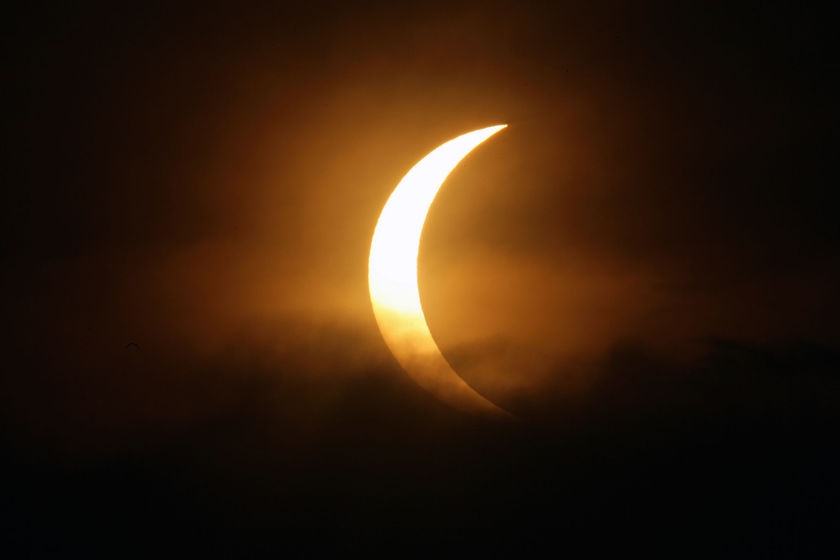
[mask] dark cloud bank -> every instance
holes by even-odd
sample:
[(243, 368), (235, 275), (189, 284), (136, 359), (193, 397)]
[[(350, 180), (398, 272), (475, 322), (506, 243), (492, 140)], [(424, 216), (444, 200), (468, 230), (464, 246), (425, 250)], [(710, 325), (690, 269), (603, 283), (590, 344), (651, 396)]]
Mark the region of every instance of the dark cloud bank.
[[(66, 549), (152, 552), (176, 545), (191, 550), (297, 550), (325, 553), (362, 548), (385, 554), (507, 550), (512, 555), (540, 544), (553, 547), (677, 546), (681, 549), (778, 552), (818, 552), (836, 527), (838, 459), (834, 444), (840, 395), (840, 353), (807, 343), (760, 347), (719, 339), (706, 341), (706, 354), (691, 363), (674, 364), (639, 345), (620, 344), (601, 361), (586, 366), (587, 385), (570, 388), (561, 382), (565, 371), (558, 365), (555, 386), (502, 402), (520, 415), (520, 422), (499, 422), (467, 417), (438, 403), (405, 378), (388, 358), (352, 369), (335, 364), (348, 358), (344, 343), (352, 333), (315, 334), (319, 353), (336, 353), (328, 371), (311, 367), (312, 354), (265, 359), (266, 349), (246, 345), (206, 364), (156, 363), (146, 348), (124, 348), (125, 363), (93, 382), (59, 387), (55, 379), (14, 394), (34, 416), (13, 417), (4, 430), (5, 512), (10, 543), (48, 555)], [(311, 336), (291, 346), (300, 350), (313, 340)], [(63, 371), (75, 378), (90, 372)]]

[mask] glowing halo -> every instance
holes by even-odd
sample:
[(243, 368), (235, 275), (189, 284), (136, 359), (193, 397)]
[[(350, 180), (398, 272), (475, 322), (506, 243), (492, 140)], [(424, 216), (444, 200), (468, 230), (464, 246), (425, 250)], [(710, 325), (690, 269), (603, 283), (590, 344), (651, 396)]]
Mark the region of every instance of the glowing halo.
[(417, 163), (403, 178), (394, 190), (382, 210), (373, 235), (369, 260), (369, 290), (375, 316), (385, 342), (399, 363), (418, 384), (444, 402), (462, 410), (504, 416), (509, 414), (474, 390), (456, 373), (441, 353), (429, 330), (420, 301), (417, 272), (418, 253), (422, 231), (430, 206), (443, 183), (455, 167), (476, 147), (507, 125), (497, 125), (469, 132), (442, 144)]

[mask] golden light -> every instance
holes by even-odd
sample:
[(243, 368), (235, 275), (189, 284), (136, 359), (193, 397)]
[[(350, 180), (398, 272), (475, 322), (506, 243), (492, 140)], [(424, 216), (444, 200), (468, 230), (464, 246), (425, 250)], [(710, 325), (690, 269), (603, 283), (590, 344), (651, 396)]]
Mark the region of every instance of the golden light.
[(420, 301), (417, 269), (419, 248), (422, 231), (430, 206), (445, 180), (452, 171), (471, 151), (506, 125), (497, 125), (466, 133), (439, 146), (414, 166), (399, 183), (384, 206), (374, 232), (369, 259), (369, 288), (375, 316), (384, 340), (397, 360), (416, 382), (442, 400), (460, 409), (503, 415), (509, 414), (479, 394), (458, 376), (441, 353), (429, 330)]

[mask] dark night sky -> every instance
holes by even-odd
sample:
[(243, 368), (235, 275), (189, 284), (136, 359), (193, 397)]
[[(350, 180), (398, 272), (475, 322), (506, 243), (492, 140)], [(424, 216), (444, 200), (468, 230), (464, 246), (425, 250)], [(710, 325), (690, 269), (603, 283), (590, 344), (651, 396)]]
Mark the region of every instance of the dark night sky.
[[(660, 546), (803, 555), (825, 553), (840, 528), (840, 454), (835, 441), (840, 419), (840, 229), (834, 197), (838, 136), (836, 18), (801, 5), (531, 2), (286, 4), (34, 6), (4, 19), (3, 276), (6, 358), (0, 383), (3, 545), (48, 557), (64, 551), (154, 551), (173, 543), (215, 551), (325, 551), (354, 546), (386, 553), (520, 552), (541, 540), (560, 555), (572, 546)], [(429, 214), (420, 255), (420, 285), (430, 327), (447, 358), (474, 388), (520, 416), (516, 424), (488, 421), (448, 409), (413, 384), (390, 356), (375, 327), (367, 292), (367, 252), (378, 213), (400, 176), (431, 148), (465, 131), (502, 122), (511, 125), (468, 158), (452, 175)]]

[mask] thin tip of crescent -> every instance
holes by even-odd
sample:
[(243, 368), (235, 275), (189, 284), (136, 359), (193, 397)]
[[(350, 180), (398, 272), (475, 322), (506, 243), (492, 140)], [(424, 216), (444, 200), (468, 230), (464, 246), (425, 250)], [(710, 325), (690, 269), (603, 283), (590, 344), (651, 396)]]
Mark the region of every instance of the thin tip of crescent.
[(509, 422), (518, 423), (522, 421), (518, 416), (507, 410), (503, 408), (499, 407), (500, 412), (497, 416), (497, 420), (498, 419), (505, 422)]
[(497, 125), (489, 126), (478, 130), (473, 132), (478, 133), (482, 133), (484, 140), (494, 135), (500, 131), (508, 126), (507, 124), (499, 124)]

